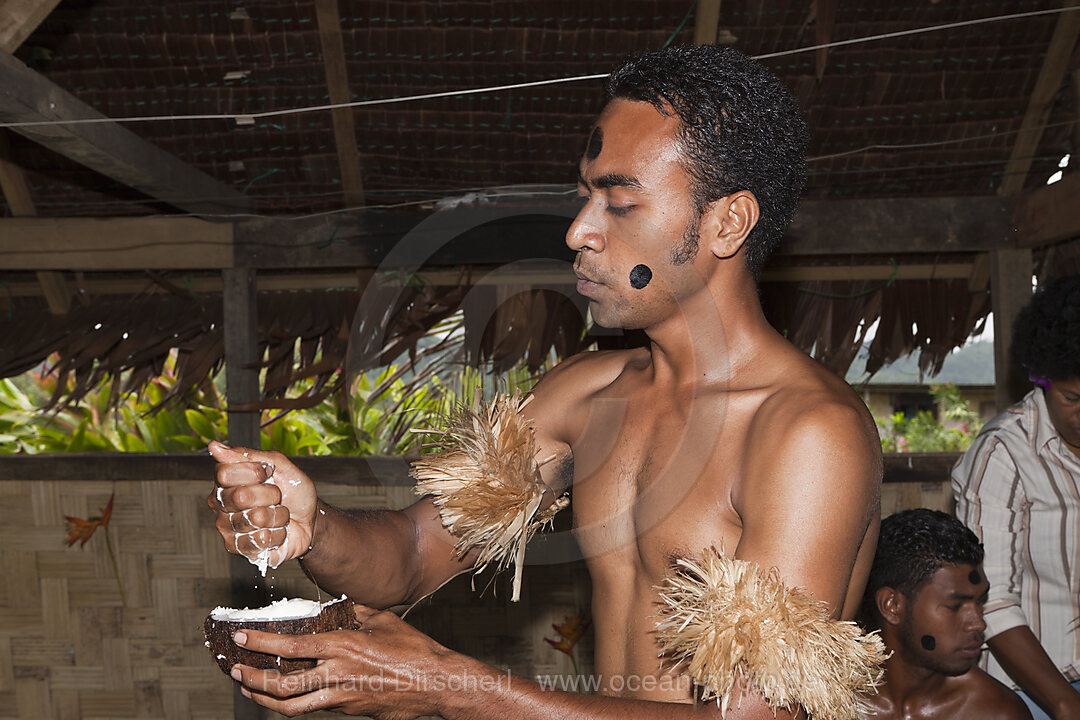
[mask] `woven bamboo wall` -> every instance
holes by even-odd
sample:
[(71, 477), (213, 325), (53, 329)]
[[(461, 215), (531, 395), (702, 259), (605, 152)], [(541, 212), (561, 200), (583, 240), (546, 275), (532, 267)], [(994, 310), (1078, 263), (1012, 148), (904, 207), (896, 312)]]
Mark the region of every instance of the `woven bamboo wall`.
[[(204, 502), (210, 480), (25, 480), (9, 477), (0, 482), (0, 564), (5, 582), (0, 586), (0, 718), (108, 720), (119, 718), (227, 718), (232, 716), (232, 683), (212, 662), (203, 643), (200, 626), (209, 609), (229, 602), (229, 563)], [(543, 641), (555, 635), (550, 625), (589, 606), (588, 579), (581, 564), (528, 566), (521, 603), (508, 603), (505, 582), (477, 599), (467, 576), (457, 579), (410, 613), (408, 620), (447, 646), (525, 676), (571, 673), (570, 660)], [(115, 581), (103, 534), (99, 529), (83, 549), (65, 547), (64, 516), (97, 516), (114, 490), (117, 498), (109, 530), (124, 585), (124, 605)], [(396, 507), (409, 500), (408, 489), (322, 483), (320, 495), (339, 507)], [(909, 506), (949, 507), (948, 485), (941, 483), (887, 483), (883, 497), (884, 514)], [(314, 589), (294, 563), (277, 571), (273, 580), (275, 596), (315, 597)], [(591, 632), (577, 649), (581, 673), (591, 673)]]
[[(229, 603), (229, 562), (204, 501), (209, 481), (0, 481), (0, 561), (5, 582), (0, 587), (0, 718), (110, 720), (118, 718), (218, 719), (232, 717), (232, 682), (216, 668), (202, 642), (201, 623), (210, 608)], [(522, 674), (570, 673), (570, 660), (543, 643), (543, 636), (554, 637), (550, 624), (588, 605), (587, 584), (580, 566), (542, 566), (528, 570), (522, 603), (509, 608), (502, 587), (496, 598), (490, 591), (478, 602), (465, 577), (442, 589), (435, 600), (413, 610), (408, 620), (448, 645)], [(121, 600), (101, 529), (82, 548), (65, 546), (64, 516), (96, 517), (113, 491), (117, 494), (109, 532), (120, 566), (126, 607)], [(410, 496), (407, 489), (321, 484), (320, 496), (339, 507), (397, 507)], [(315, 589), (294, 563), (275, 572), (274, 596), (315, 597)], [(584, 640), (582, 654), (592, 655)]]

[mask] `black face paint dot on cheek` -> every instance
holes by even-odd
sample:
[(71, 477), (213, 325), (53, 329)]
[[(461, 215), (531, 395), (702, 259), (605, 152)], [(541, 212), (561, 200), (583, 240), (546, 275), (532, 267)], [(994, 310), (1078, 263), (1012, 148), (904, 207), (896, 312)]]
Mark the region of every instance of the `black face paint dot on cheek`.
[(933, 651), (936, 647), (936, 640), (934, 636), (930, 635), (923, 635), (920, 640), (922, 646), (925, 650), (929, 651)]
[(651, 282), (652, 276), (652, 271), (647, 265), (639, 264), (632, 269), (629, 276), (630, 285), (635, 289), (639, 290), (644, 288)]
[(981, 581), (981, 576), (978, 570), (972, 570), (969, 574), (968, 578), (970, 583), (973, 585), (978, 585)]
[(601, 152), (602, 148), (602, 132), (599, 128), (595, 128), (589, 138), (585, 155), (588, 160), (595, 160)]

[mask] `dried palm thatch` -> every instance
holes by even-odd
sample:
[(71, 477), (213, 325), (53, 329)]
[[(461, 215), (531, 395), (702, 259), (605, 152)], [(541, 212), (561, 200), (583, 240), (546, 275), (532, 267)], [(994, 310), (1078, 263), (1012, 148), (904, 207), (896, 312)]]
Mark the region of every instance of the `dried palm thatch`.
[(547, 488), (540, 475), (540, 467), (550, 459), (538, 462), (533, 430), (521, 411), (532, 398), (515, 395), (499, 395), (486, 407), (477, 396), (470, 407), (463, 407), (441, 432), (441, 450), (412, 464), (412, 474), (418, 481), (414, 491), (419, 495), (431, 495), (439, 509), (443, 525), (459, 539), (455, 549), (459, 557), (473, 549), (479, 550), (474, 565), (477, 574), (493, 562), (498, 570), (515, 565), (511, 601), (519, 600), (525, 549), (529, 539), (569, 503), (565, 496), (541, 511), (540, 506)]
[(787, 588), (774, 571), (763, 575), (754, 563), (728, 558), (714, 548), (704, 550), (699, 560), (682, 559), (658, 589), (664, 606), (657, 621), (658, 639), (662, 654), (685, 666), (686, 672), (701, 689), (703, 700), (716, 699), (725, 715), (737, 683), (744, 689), (757, 689), (773, 709), (803, 707), (811, 720), (846, 720), (863, 715), (862, 694), (873, 692), (883, 678), (884, 646), (878, 634), (863, 634), (855, 623), (830, 619), (827, 607), (800, 590)]
[[(465, 268), (457, 285), (440, 285), (400, 282), (363, 271), (357, 281), (363, 290), (267, 291), (258, 292), (258, 361), (253, 367), (265, 372), (261, 400), (233, 409), (248, 410), (310, 408), (346, 388), (346, 375), (396, 363), (407, 366), (424, 355), (441, 354), (439, 369), (449, 362), (506, 369), (524, 359), (534, 371), (555, 351), (562, 358), (584, 349), (584, 309), (563, 294), (536, 289), (514, 299), (489, 295), (486, 286), (474, 286)], [(182, 398), (194, 388), (210, 381), (224, 365), (224, 320), (221, 295), (189, 291), (151, 272), (144, 293), (136, 295), (95, 296), (92, 301), (76, 303), (66, 315), (53, 315), (41, 298), (0, 297), (0, 378), (14, 376), (34, 368), (50, 357), (57, 390), (45, 409), (60, 409), (78, 402), (102, 383), (113, 380), (108, 407), (116, 407), (127, 393), (136, 393), (160, 375), (175, 350), (175, 378), (162, 405)], [(432, 349), (432, 333), (461, 310), (468, 337), (478, 339), (460, 350), (442, 345)], [(296, 397), (296, 384), (306, 381), (303, 393)]]
[(931, 376), (936, 375), (953, 349), (962, 346), (971, 335), (981, 333), (990, 309), (989, 294), (971, 292), (967, 279), (938, 278), (921, 280), (857, 281), (830, 280), (793, 283), (763, 282), (761, 288), (762, 306), (769, 321), (794, 344), (813, 356), (834, 372), (842, 376), (848, 371), (865, 341), (868, 328), (879, 320), (876, 332), (869, 346), (864, 371), (870, 376), (886, 365), (917, 350), (920, 373)]

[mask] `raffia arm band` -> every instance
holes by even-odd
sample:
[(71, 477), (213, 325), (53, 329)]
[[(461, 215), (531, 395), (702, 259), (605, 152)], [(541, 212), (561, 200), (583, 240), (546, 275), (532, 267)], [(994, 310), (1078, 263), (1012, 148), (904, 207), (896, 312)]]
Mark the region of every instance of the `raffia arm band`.
[(710, 547), (697, 559), (678, 559), (675, 569), (658, 588), (663, 605), (657, 623), (657, 638), (663, 655), (680, 664), (701, 691), (703, 700), (716, 699), (725, 716), (738, 682), (742, 689), (757, 689), (772, 709), (804, 709), (811, 720), (848, 720), (865, 715), (864, 695), (875, 692), (882, 679), (885, 648), (877, 633), (865, 634), (854, 622), (831, 619), (826, 604), (818, 602), (802, 590), (786, 587), (775, 571), (763, 575), (754, 563), (727, 557)]
[(459, 557), (475, 547), (480, 551), (474, 565), (476, 573), (493, 563), (498, 571), (514, 565), (514, 575), (511, 600), (519, 600), (525, 548), (529, 539), (570, 502), (565, 495), (541, 511), (540, 506), (547, 488), (540, 475), (540, 468), (547, 460), (537, 462), (534, 431), (521, 411), (531, 400), (531, 395), (523, 399), (516, 393), (511, 396), (499, 395), (487, 406), (475, 397), (471, 407), (464, 407), (451, 417), (445, 430), (431, 431), (442, 436), (438, 451), (412, 463), (411, 475), (418, 481), (414, 491), (419, 496), (430, 495), (439, 510), (442, 524), (459, 539), (454, 549)]

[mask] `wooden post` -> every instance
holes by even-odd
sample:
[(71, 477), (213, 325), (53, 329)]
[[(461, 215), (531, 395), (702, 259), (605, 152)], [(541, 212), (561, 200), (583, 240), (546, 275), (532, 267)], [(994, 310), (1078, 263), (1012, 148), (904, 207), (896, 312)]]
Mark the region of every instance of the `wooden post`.
[[(241, 412), (232, 410), (232, 406), (258, 400), (259, 396), (258, 371), (250, 366), (258, 361), (258, 320), (257, 313), (255, 271), (249, 268), (223, 269), (223, 310), (225, 341), (226, 394), (228, 409), (228, 436), (230, 445), (259, 448), (259, 412)], [(258, 577), (256, 568), (242, 556), (230, 555), (231, 599), (233, 607), (259, 607), (265, 605), (269, 599), (264, 586), (261, 591), (255, 587)], [(239, 720), (263, 720), (266, 716), (265, 709), (241, 695), (237, 684), (234, 688), (234, 719)]]
[(697, 0), (694, 34), (694, 44), (700, 45), (705, 44), (716, 44), (720, 14), (721, 0)]
[[(34, 217), (37, 213), (24, 172), (12, 159), (7, 130), (0, 130), (0, 190), (7, 202), (11, 214), (16, 217)], [(54, 271), (38, 270), (37, 275), (44, 296), (52, 313), (58, 315), (66, 314), (70, 310), (71, 300), (71, 292), (62, 274)]]
[(1014, 325), (1018, 312), (1031, 300), (1033, 263), (1031, 250), (1027, 248), (996, 250), (991, 252), (991, 303), (994, 316), (994, 345), (996, 408), (999, 413), (1023, 397), (1030, 385), (1020, 369), (1013, 363), (1010, 350)]

